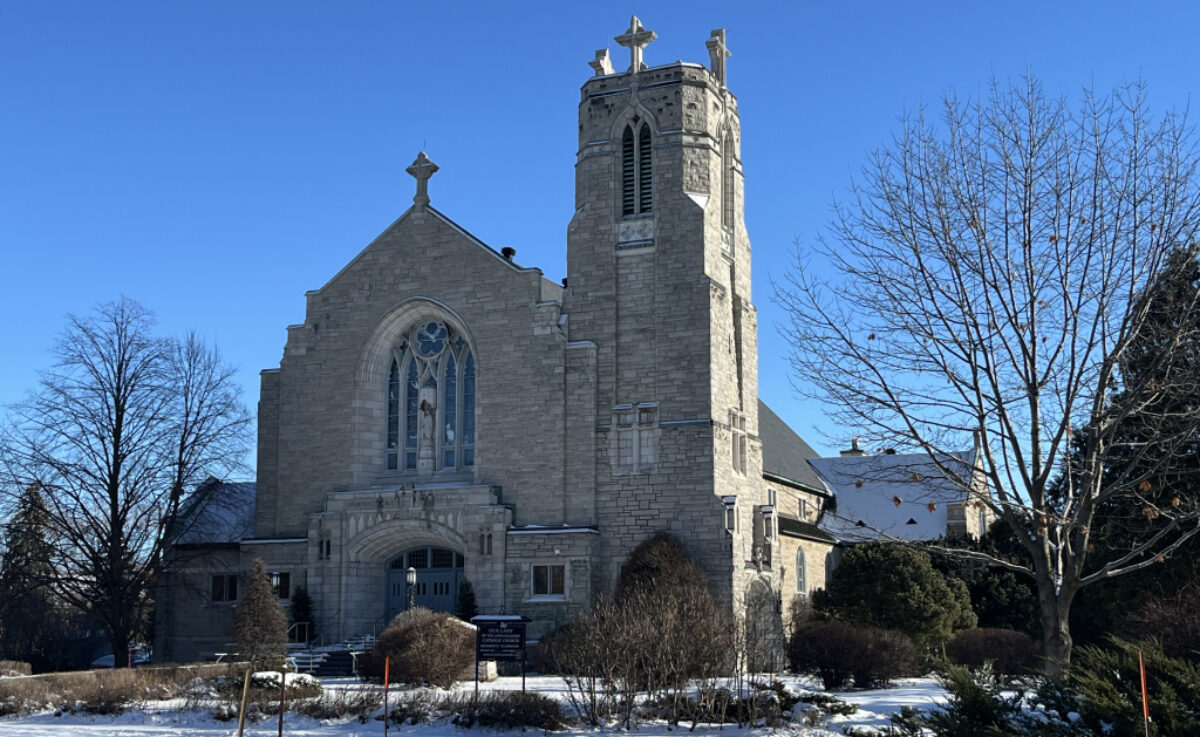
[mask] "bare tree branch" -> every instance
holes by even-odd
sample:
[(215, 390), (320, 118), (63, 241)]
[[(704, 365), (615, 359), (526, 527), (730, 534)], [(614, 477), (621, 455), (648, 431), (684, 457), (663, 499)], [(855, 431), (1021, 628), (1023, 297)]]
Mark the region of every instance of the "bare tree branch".
[[(834, 418), (855, 434), (892, 446), (926, 452), (935, 463), (978, 436), (982, 444), (978, 466), (988, 488), (987, 506), (1010, 525), (1033, 561), (1049, 656), (1066, 663), (1071, 644), (1066, 615), (1080, 586), (1143, 567), (1196, 534), (1194, 505), (1157, 507), (1159, 526), (1128, 553), (1085, 575), (1091, 531), (1101, 505), (1135, 497), (1155, 465), (1135, 464), (1138, 474), (1106, 474), (1106, 462), (1121, 443), (1120, 429), (1132, 416), (1155, 411), (1163, 394), (1200, 383), (1199, 367), (1163, 350), (1139, 385), (1123, 383), (1122, 362), (1151, 319), (1150, 286), (1178, 266), (1170, 254), (1195, 243), (1200, 214), (1195, 142), (1185, 120), (1173, 114), (1152, 120), (1140, 83), (1119, 89), (1106, 98), (1086, 92), (1077, 111), (1046, 97), (1036, 79), (1009, 88), (993, 82), (988, 98), (967, 104), (948, 96), (939, 122), (920, 114), (906, 120), (891, 145), (874, 153), (844, 203), (836, 203), (830, 232), (814, 249), (800, 252), (796, 265), (777, 289), (776, 299), (790, 316), (784, 331), (793, 346), (791, 361), (799, 390), (828, 401)], [(1161, 423), (1158, 449), (1182, 448), (1200, 436), (1200, 414)], [(1200, 323), (1200, 301), (1195, 297), (1180, 305), (1182, 327)], [(1182, 328), (1163, 345), (1176, 345), (1192, 337)], [(1073, 432), (1087, 427), (1086, 443), (1073, 445)], [(1170, 452), (1146, 451), (1145, 458), (1170, 458)], [(993, 564), (1014, 569), (1012, 562), (992, 559)]]

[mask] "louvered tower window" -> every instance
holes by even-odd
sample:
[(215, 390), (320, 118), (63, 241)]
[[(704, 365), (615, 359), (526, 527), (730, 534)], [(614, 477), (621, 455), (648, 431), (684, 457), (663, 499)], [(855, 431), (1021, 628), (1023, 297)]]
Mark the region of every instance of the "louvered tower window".
[(734, 149), (731, 130), (726, 132), (722, 146), (722, 222), (725, 227), (730, 229), (734, 227), (735, 210), (734, 177)]
[(621, 174), (622, 206), (622, 215), (632, 215), (652, 212), (652, 152), (651, 133), (648, 125), (643, 124), (636, 136), (631, 125), (626, 127), (622, 137)]
[(652, 211), (652, 192), (651, 188), (652, 178), (652, 152), (650, 131), (648, 125), (643, 125), (639, 134), (639, 141), (638, 145), (639, 153), (638, 165), (639, 175), (639, 212), (648, 213)]
[(635, 158), (635, 147), (634, 136), (631, 128), (627, 126), (622, 139), (622, 215), (631, 215), (636, 213), (635, 186), (636, 179)]

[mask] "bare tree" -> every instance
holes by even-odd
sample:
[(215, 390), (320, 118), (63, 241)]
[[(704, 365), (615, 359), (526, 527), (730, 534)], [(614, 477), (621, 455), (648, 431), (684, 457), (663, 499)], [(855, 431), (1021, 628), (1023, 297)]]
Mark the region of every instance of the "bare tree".
[[(1086, 92), (1078, 111), (1047, 97), (1035, 79), (1010, 88), (994, 82), (987, 98), (969, 104), (947, 97), (939, 125), (922, 115), (906, 120), (892, 145), (873, 154), (845, 203), (837, 204), (830, 234), (810, 255), (802, 252), (776, 296), (788, 313), (793, 365), (799, 388), (829, 401), (837, 421), (885, 445), (921, 451), (966, 493), (972, 488), (959, 449), (980, 441), (978, 472), (985, 477), (990, 498), (977, 500), (1012, 527), (1033, 565), (991, 558), (990, 563), (1026, 573), (1036, 581), (1047, 656), (1053, 670), (1068, 664), (1072, 646), (1067, 614), (1080, 587), (1154, 564), (1198, 532), (1195, 504), (1155, 497), (1157, 461), (1137, 465), (1139, 472), (1105, 480), (1104, 465), (1121, 441), (1120, 426), (1133, 414), (1154, 408), (1162, 396), (1200, 382), (1196, 368), (1167, 348), (1152, 356), (1153, 369), (1128, 378), (1119, 369), (1124, 355), (1150, 320), (1150, 285), (1187, 261), (1169, 258), (1174, 249), (1193, 245), (1200, 220), (1196, 146), (1182, 116), (1169, 114), (1152, 121), (1140, 83), (1103, 97)], [(1126, 551), (1096, 567), (1087, 567), (1098, 509), (1124, 497), (1156, 523)], [(1164, 459), (1163, 449), (1192, 445), (1200, 431), (1200, 415), (1162, 423), (1163, 434), (1140, 450), (1149, 462)], [(1182, 313), (1164, 347), (1194, 340), (1200, 304), (1194, 294), (1174, 306)], [(1086, 446), (1071, 454), (1072, 429), (1087, 428)]]
[(240, 402), (231, 371), (215, 351), (190, 334), (183, 342), (155, 337), (152, 314), (132, 299), (102, 305), (88, 318), (71, 317), (55, 348), (56, 361), (27, 401), (10, 408), (2, 449), (6, 479), (0, 493), (9, 494), (37, 483), (44, 493), (47, 536), (55, 544), (49, 591), (96, 619), (105, 630), (118, 665), (127, 664), (127, 645), (145, 619), (150, 587), (159, 569), (170, 536), (187, 522), (180, 517), (188, 492), (207, 474), (224, 474), (241, 467), (248, 444), (249, 417)]

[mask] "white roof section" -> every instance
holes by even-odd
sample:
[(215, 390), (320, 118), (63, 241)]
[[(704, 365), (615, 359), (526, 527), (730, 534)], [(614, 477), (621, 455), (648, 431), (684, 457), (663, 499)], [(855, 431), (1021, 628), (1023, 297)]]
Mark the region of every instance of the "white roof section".
[[(947, 535), (947, 506), (966, 502), (967, 491), (958, 483), (947, 477), (927, 453), (831, 457), (808, 459), (809, 463), (836, 498), (836, 510), (823, 513), (819, 526), (843, 542), (859, 542), (892, 538), (912, 541), (931, 540)], [(943, 466), (957, 470), (961, 481), (969, 482), (975, 459), (975, 450), (938, 456)]]

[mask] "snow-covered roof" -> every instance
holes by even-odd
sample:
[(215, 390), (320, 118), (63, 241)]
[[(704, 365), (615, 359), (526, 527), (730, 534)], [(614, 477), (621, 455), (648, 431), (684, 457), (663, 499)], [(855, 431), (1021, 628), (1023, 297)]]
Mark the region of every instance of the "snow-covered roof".
[(255, 482), (230, 483), (211, 479), (201, 485), (193, 495), (190, 503), (182, 516), (179, 535), (175, 538), (175, 544), (182, 545), (237, 543), (244, 539), (254, 537), (254, 502)]
[[(809, 463), (836, 498), (836, 510), (823, 514), (820, 526), (843, 542), (855, 542), (881, 539), (888, 537), (910, 540), (931, 540), (947, 535), (947, 507), (967, 500), (964, 488), (947, 477), (927, 453), (829, 457), (809, 459)], [(962, 480), (969, 481), (976, 451), (969, 450), (941, 456), (943, 466), (956, 470)]]

